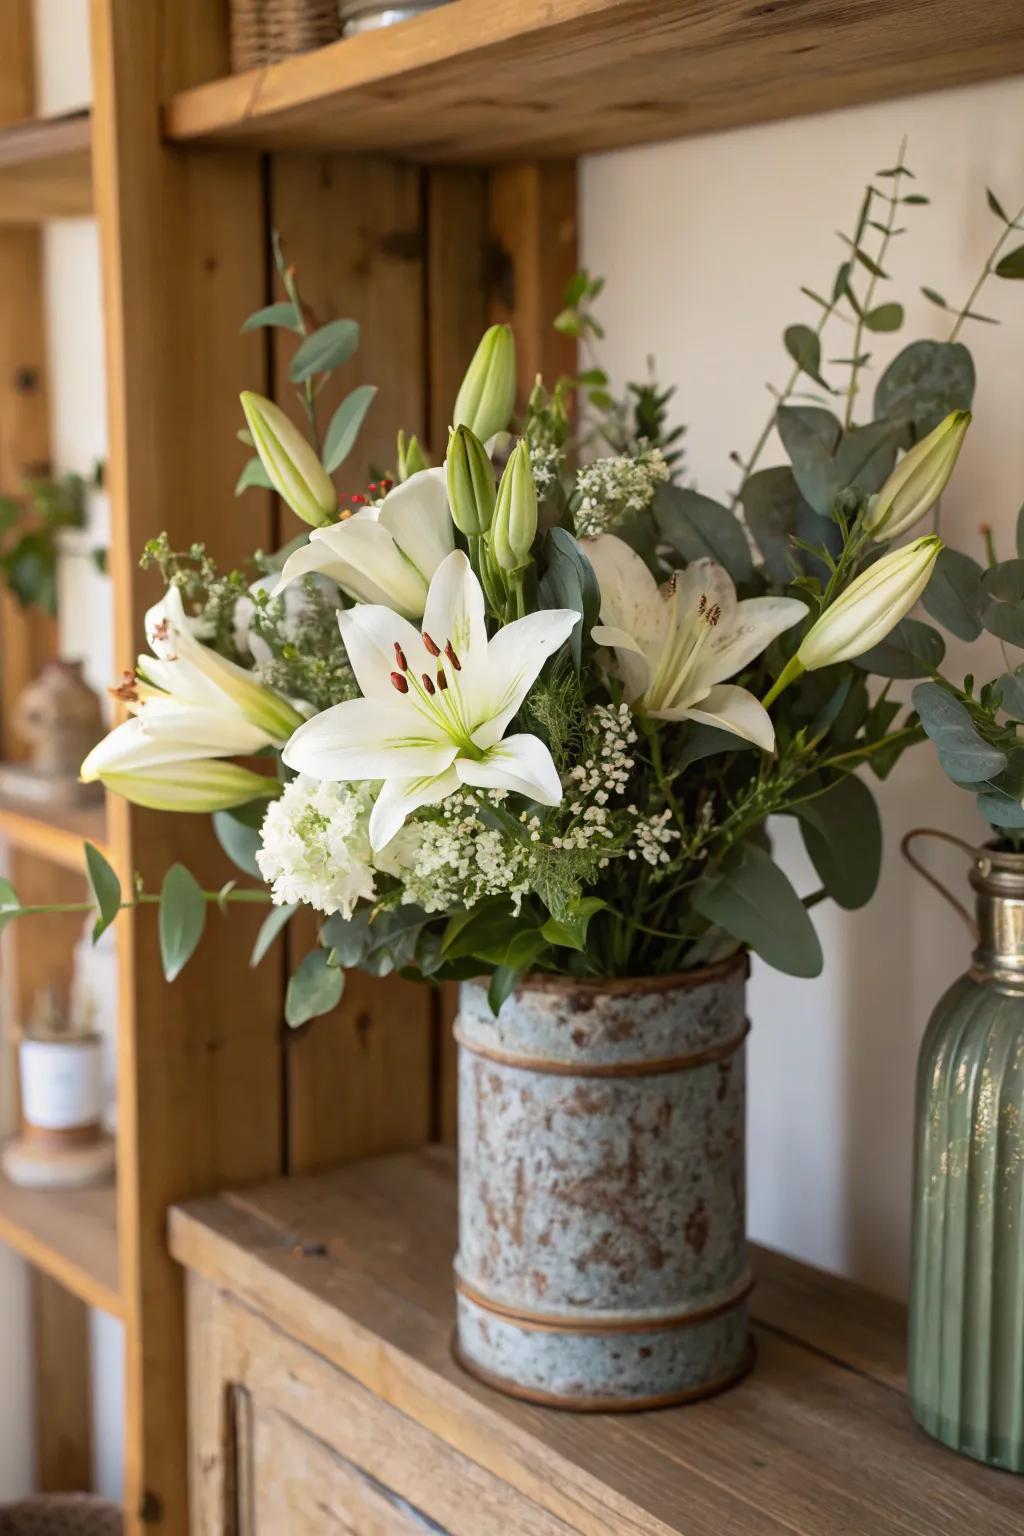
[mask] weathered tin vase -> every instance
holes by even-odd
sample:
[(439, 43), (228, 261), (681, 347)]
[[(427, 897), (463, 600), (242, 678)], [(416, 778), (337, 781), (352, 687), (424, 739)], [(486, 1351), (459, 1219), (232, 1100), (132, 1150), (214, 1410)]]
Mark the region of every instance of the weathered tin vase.
[(493, 1017), (482, 984), (464, 983), (456, 1029), (459, 1046), (460, 1247), (456, 1262), (457, 1354), (466, 1368), (501, 1390), (549, 1405), (581, 1410), (641, 1409), (707, 1395), (738, 1379), (751, 1361), (746, 1299), (751, 1285), (745, 1241), (744, 1054), (746, 957), (675, 977), (596, 983), (541, 977), (522, 986)]
[(1019, 1473), (1024, 1471), (1024, 855), (974, 849), (970, 880), (976, 895), (976, 946), (971, 969), (948, 990), (931, 1017), (922, 1045), (918, 1070), (909, 1378), (912, 1413), (922, 1428), (952, 1448), (986, 1463)]

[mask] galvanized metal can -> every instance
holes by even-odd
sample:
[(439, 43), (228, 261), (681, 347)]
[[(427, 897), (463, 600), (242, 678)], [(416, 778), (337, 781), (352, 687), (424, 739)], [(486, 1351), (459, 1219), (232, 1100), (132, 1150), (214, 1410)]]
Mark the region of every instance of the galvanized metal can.
[(745, 955), (720, 964), (673, 977), (603, 982), (540, 977), (526, 983), (492, 1016), (484, 984), (463, 983), (456, 1029), (459, 1051), (459, 1250), (456, 1261), (457, 1356), (467, 1369), (501, 1390), (544, 1404), (582, 1410), (642, 1409), (704, 1396), (735, 1381), (751, 1359), (746, 1299), (751, 1286), (745, 1239)]
[(994, 1466), (1024, 1474), (1024, 855), (1009, 850), (969, 848), (977, 921), (940, 887), (966, 919), (976, 943), (971, 967), (942, 997), (925, 1031), (918, 1065), (913, 1244), (910, 1307), (909, 1389), (912, 1414), (921, 1427), (953, 1449)]

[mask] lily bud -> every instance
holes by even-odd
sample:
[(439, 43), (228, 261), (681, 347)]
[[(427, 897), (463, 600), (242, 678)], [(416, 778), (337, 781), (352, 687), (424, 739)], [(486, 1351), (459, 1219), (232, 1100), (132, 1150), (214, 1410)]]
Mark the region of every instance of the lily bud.
[(853, 581), (822, 614), (802, 641), (795, 658), (799, 668), (810, 671), (860, 656), (883, 640), (912, 609), (926, 587), (943, 543), (937, 536), (927, 536), (883, 556)]
[(532, 546), (537, 532), (537, 497), (527, 443), (521, 439), (512, 451), (501, 479), (490, 534), (490, 548), (494, 561), (501, 570), (508, 572), (521, 570), (530, 563)]
[(337, 507), (337, 495), (334, 485), (311, 445), (280, 408), (271, 401), (247, 390), (240, 398), (254, 445), (273, 487), (293, 511), (306, 523), (316, 527), (327, 524)]
[(134, 803), (154, 810), (201, 813), (234, 808), (260, 798), (275, 798), (283, 788), (281, 781), (218, 758), (190, 756), (187, 743), (177, 756), (174, 745), (149, 736), (142, 720), (136, 717), (118, 726), (91, 751), (79, 769), (82, 782), (102, 782), (105, 787)]
[(478, 537), (489, 531), (494, 513), (496, 492), (493, 468), (484, 446), (470, 428), (460, 424), (450, 436), (446, 464), (447, 493), (453, 521), (458, 529), (468, 537)]
[(905, 454), (871, 502), (864, 518), (864, 527), (876, 540), (885, 541), (897, 538), (917, 523), (937, 501), (951, 476), (965, 435), (972, 418), (970, 410), (952, 412), (931, 432)]
[(466, 425), (484, 442), (508, 426), (514, 408), (516, 392), (516, 357), (514, 337), (509, 325), (495, 325), (488, 329), (481, 340), (459, 390), (454, 409), (452, 426)]
[(397, 477), (400, 484), (430, 466), (416, 435), (410, 435), (407, 439), (404, 431), (399, 430), (397, 437)]

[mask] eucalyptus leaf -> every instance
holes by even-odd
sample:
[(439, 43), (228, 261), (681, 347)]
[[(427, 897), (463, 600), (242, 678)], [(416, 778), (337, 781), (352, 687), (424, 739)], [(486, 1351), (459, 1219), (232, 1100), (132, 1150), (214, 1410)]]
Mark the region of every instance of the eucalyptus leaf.
[(121, 905), (121, 886), (117, 875), (107, 860), (94, 845), (86, 841), (84, 848), (87, 878), (99, 912), (92, 933), (92, 940), (94, 945), (118, 915)]
[(998, 563), (985, 572), (981, 579), (983, 604), (980, 616), (983, 627), (1003, 641), (1024, 648), (1024, 559), (1018, 558)]
[(940, 552), (930, 580), (922, 598), (923, 606), (930, 616), (963, 641), (974, 641), (981, 633), (981, 614), (985, 605), (982, 583), (982, 568), (975, 560), (959, 551), (944, 547)]
[(598, 622), (601, 602), (600, 590), (594, 570), (577, 540), (565, 529), (554, 527), (548, 533), (544, 544), (545, 572), (538, 585), (538, 600), (541, 608), (568, 608), (581, 614), (581, 619), (573, 628), (568, 642), (577, 674), (581, 665), (583, 639)]
[(686, 724), (680, 747), (675, 754), (675, 769), (681, 773), (693, 763), (720, 753), (755, 750), (755, 744), (744, 739), (731, 732), (700, 722), (690, 722)]
[(997, 685), (1001, 704), (1006, 713), (1015, 719), (1024, 721), (1024, 671), (1020, 670), (1012, 674), (1004, 674), (998, 681)]
[(873, 896), (880, 874), (882, 854), (882, 827), (874, 796), (860, 778), (851, 774), (843, 777), (823, 793), (793, 808), (792, 814), (798, 819), (806, 850), (827, 893), (844, 909), (854, 909), (865, 905)]
[(206, 902), (201, 888), (193, 875), (182, 864), (173, 864), (163, 880), (159, 909), (159, 937), (163, 969), (166, 980), (171, 983), (180, 973), (196, 949), (204, 929), (206, 918)]
[(345, 982), (345, 971), (328, 963), (328, 954), (324, 949), (318, 948), (309, 952), (289, 980), (285, 1001), (285, 1018), (288, 1025), (294, 1028), (333, 1010), (339, 1003), (343, 994)]
[(994, 270), (996, 276), (1006, 279), (1017, 280), (1024, 279), (1024, 244), (1017, 247), (998, 262)]
[(234, 489), (235, 496), (242, 494), (247, 488), (254, 487), (267, 489), (271, 488), (271, 483), (268, 475), (259, 457), (252, 457), (245, 464), (236, 482)]
[(274, 906), (262, 923), (251, 954), (249, 964), (254, 968), (259, 965), (277, 938), (283, 931), (289, 921), (299, 909), (301, 903), (292, 903)]
[(693, 904), (696, 911), (754, 951), (770, 965), (788, 974), (811, 978), (821, 973), (823, 957), (816, 931), (804, 905), (784, 873), (763, 849), (749, 842), (719, 869), (703, 877), (694, 888)]
[(351, 319), (337, 319), (325, 325), (306, 337), (295, 353), (290, 364), (289, 375), (292, 383), (302, 383), (316, 375), (329, 372), (345, 363), (355, 352), (359, 343), (359, 324)]
[(331, 953), (331, 964), (345, 969), (357, 966), (361, 963), (370, 945), (369, 926), (369, 910), (364, 908), (354, 913), (351, 918), (346, 918), (340, 913), (332, 914), (322, 926), (320, 934), (321, 942)]
[(900, 422), (876, 421), (851, 430), (844, 434), (835, 452), (835, 471), (841, 490), (852, 486), (863, 493), (871, 494), (879, 491), (893, 469), (898, 448), (901, 443), (908, 445), (906, 426)]
[(821, 349), (819, 336), (809, 326), (799, 324), (786, 327), (783, 338), (786, 350), (802, 371), (825, 389), (830, 389), (821, 373)]
[(324, 438), (323, 461), (326, 471), (331, 474), (344, 462), (354, 445), (366, 414), (377, 392), (376, 386), (362, 385), (353, 390), (340, 404), (333, 415)]
[(723, 566), (737, 584), (749, 583), (754, 573), (750, 549), (745, 532), (736, 517), (723, 505), (695, 491), (671, 484), (662, 484), (655, 497), (654, 514), (662, 537), (688, 562), (708, 557)]
[(215, 833), (222, 849), (231, 861), (240, 871), (259, 880), (264, 879), (254, 856), (262, 844), (261, 834), (258, 829), (247, 824), (228, 811), (216, 811), (212, 817)]
[(1018, 513), (1016, 524), (1015, 544), (1018, 556), (1024, 558), (1024, 506), (1023, 504)]
[(996, 787), (988, 787), (978, 792), (976, 805), (980, 813), (991, 825), (1002, 828), (1016, 830), (1024, 829), (1024, 803)]
[(764, 559), (765, 567), (773, 581), (784, 585), (801, 569), (801, 557), (792, 542), (797, 535), (800, 508), (806, 506), (790, 467), (780, 466), (759, 471), (746, 478), (741, 495), (746, 523)]
[(854, 659), (854, 665), (863, 671), (890, 678), (913, 679), (931, 676), (940, 666), (945, 654), (945, 644), (940, 634), (930, 626), (918, 620), (904, 619), (890, 633), (886, 639)]
[(783, 445), (791, 461), (792, 471), (802, 495), (815, 512), (826, 517), (830, 516), (835, 498), (842, 486), (836, 470), (834, 455), (842, 434), (841, 425), (831, 413), (819, 407), (805, 406), (782, 406), (776, 412), (776, 422)]
[(891, 302), (879, 306), (865, 314), (864, 322), (869, 329), (875, 332), (891, 332), (899, 329), (903, 322), (904, 316), (903, 306), (899, 303)]
[(290, 302), (282, 301), (264, 307), (249, 315), (240, 329), (243, 333), (266, 327), (281, 327), (297, 332), (302, 331), (295, 305)]
[(916, 441), (932, 430), (952, 411), (969, 409), (973, 400), (975, 385), (975, 369), (970, 353), (962, 343), (921, 340), (912, 343), (902, 350), (886, 369), (879, 381), (874, 400), (876, 416), (911, 422)]
[(954, 782), (962, 784), (978, 784), (996, 777), (1008, 766), (1005, 754), (985, 741), (976, 728), (968, 710), (944, 688), (935, 682), (920, 683), (913, 691), (913, 703), (926, 733), (936, 745), (941, 765)]

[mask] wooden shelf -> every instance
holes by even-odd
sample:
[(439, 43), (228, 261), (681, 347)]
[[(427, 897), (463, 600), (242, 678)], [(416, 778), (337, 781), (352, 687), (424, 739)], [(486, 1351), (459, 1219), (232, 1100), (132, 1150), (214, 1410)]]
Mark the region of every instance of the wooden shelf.
[(29, 804), (0, 798), (0, 839), (75, 871), (84, 872), (84, 841), (92, 842), (109, 860), (110, 854), (106, 846), (106, 815), (103, 802), (83, 808), (51, 809), (35, 809)]
[(91, 146), (90, 114), (85, 110), (45, 119), (28, 120), (0, 128), (0, 225), (39, 223), (49, 218), (86, 216), (92, 213)]
[(370, 150), (422, 161), (489, 162), (511, 158), (568, 156), (842, 107), (1024, 71), (1024, 13), (1018, 0), (806, 0), (757, 5), (738, 0), (700, 6), (669, 0), (459, 0), (397, 26), (345, 40), (275, 65), (191, 88), (171, 98), (165, 126), (170, 139), (263, 149)]
[(116, 1316), (120, 1315), (116, 1210), (116, 1188), (113, 1183), (83, 1190), (47, 1191), (18, 1187), (0, 1172), (0, 1239), (89, 1305)]
[[(488, 1532), (496, 1511), (530, 1510), (529, 1530), (716, 1536), (815, 1536), (839, 1530), (852, 1536), (993, 1536), (1024, 1529), (1024, 1482), (953, 1454), (914, 1427), (906, 1400), (904, 1309), (848, 1282), (760, 1248), (751, 1251), (756, 1283), (750, 1302), (759, 1357), (748, 1379), (707, 1402), (632, 1416), (566, 1414), (502, 1397), (460, 1370), (450, 1352), (455, 1300), (451, 1268), (456, 1239), (455, 1154), (433, 1148), (240, 1191), (171, 1211), (171, 1251), (220, 1298), (226, 1293), (246, 1329), (241, 1375), (257, 1418), (273, 1409), (279, 1389), (288, 1413), (312, 1413), (312, 1434), (340, 1421), (354, 1381), (368, 1423), (382, 1402), (393, 1410), (391, 1438), (373, 1441), (389, 1469), (416, 1466), (403, 1437), (426, 1430), (434, 1439), (399, 1494), (437, 1518), (427, 1499), (441, 1456), (461, 1455), (474, 1477), (483, 1471), (501, 1484), (486, 1510)], [(227, 1326), (195, 1339), (198, 1372), (213, 1371)], [(344, 1439), (342, 1454), (360, 1464), (355, 1447)], [(505, 1529), (528, 1528), (512, 1514)], [(290, 1361), (284, 1339), (300, 1346)]]

